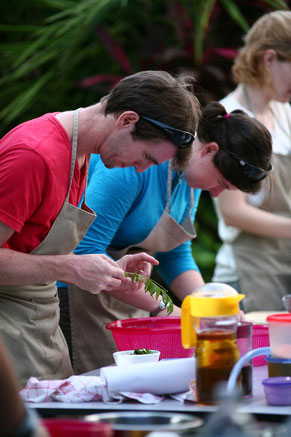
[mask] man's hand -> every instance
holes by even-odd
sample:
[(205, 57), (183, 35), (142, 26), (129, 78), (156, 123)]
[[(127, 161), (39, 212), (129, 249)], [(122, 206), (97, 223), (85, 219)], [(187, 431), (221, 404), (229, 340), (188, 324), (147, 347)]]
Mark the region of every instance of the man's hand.
[(99, 294), (102, 290), (123, 292), (128, 291), (135, 291), (144, 285), (143, 284), (133, 283), (130, 278), (124, 278), (124, 272), (127, 271), (137, 273), (143, 270), (144, 274), (150, 276), (151, 265), (157, 265), (158, 261), (151, 256), (145, 253), (138, 253), (140, 254), (127, 255), (116, 262), (107, 256), (103, 254), (73, 255), (68, 255), (64, 257), (66, 266), (66, 275), (58, 280), (73, 284), (84, 290), (88, 291), (93, 294)]
[(65, 275), (58, 280), (73, 284), (84, 290), (88, 291), (93, 294), (99, 294), (102, 290), (106, 290), (110, 291), (118, 289), (121, 285), (124, 276), (124, 272), (115, 261), (103, 254), (90, 254), (86, 255), (68, 255), (64, 257)]

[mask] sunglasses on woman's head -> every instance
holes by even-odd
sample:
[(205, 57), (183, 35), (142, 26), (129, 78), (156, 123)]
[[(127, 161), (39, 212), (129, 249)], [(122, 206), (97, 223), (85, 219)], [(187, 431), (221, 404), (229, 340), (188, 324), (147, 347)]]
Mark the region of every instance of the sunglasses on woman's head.
[(193, 134), (189, 132), (178, 129), (175, 128), (151, 118), (144, 116), (141, 115), (140, 118), (144, 119), (165, 132), (174, 143), (180, 148), (186, 148), (190, 147), (195, 138), (197, 134), (197, 131)]
[(270, 162), (268, 170), (264, 170), (255, 166), (252, 164), (240, 158), (240, 157), (233, 153), (229, 151), (222, 148), (221, 149), (225, 152), (236, 162), (242, 167), (243, 167), (242, 174), (250, 179), (255, 182), (258, 182), (266, 178), (267, 174), (272, 172), (274, 171), (274, 167)]

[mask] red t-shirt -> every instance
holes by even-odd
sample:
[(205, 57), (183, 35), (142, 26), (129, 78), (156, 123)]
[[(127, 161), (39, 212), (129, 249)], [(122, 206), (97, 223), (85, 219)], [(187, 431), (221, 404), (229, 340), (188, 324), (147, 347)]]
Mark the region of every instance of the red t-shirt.
[[(21, 124), (6, 134), (0, 142), (0, 221), (4, 223), (16, 231), (4, 246), (27, 254), (38, 246), (48, 233), (55, 219), (62, 207), (68, 191), (72, 146), (67, 134), (63, 127), (55, 117), (56, 113), (50, 113)], [(86, 173), (88, 162), (88, 156), (80, 172), (79, 166), (76, 160), (69, 200), (73, 205), (77, 206), (85, 189)]]

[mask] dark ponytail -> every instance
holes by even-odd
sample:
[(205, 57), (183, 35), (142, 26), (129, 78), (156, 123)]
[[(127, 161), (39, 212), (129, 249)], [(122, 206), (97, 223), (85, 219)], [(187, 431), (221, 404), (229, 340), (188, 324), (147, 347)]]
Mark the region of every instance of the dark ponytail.
[(202, 112), (202, 117), (198, 129), (198, 139), (204, 143), (215, 142), (219, 145), (219, 150), (214, 157), (214, 164), (226, 179), (233, 185), (242, 191), (255, 193), (259, 189), (261, 184), (255, 179), (250, 178), (245, 176), (243, 166), (234, 159), (234, 155), (242, 160), (247, 162), (260, 169), (268, 171), (270, 167), (270, 162), (272, 150), (272, 141), (271, 136), (267, 128), (257, 120), (248, 116), (245, 112), (238, 110), (232, 111), (229, 115), (222, 104), (215, 102), (211, 102), (205, 106)]

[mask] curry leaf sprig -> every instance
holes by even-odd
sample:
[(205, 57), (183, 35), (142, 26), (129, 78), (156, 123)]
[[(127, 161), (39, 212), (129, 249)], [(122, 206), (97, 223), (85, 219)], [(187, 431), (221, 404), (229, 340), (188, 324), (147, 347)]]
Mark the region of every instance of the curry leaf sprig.
[(152, 297), (155, 293), (156, 299), (156, 300), (161, 296), (162, 301), (165, 305), (167, 312), (168, 315), (172, 313), (173, 311), (173, 302), (171, 298), (169, 296), (166, 290), (158, 284), (153, 280), (149, 278), (139, 274), (135, 273), (126, 272), (124, 273), (125, 277), (130, 277), (132, 282), (136, 281), (137, 282), (144, 283), (144, 288), (145, 292), (149, 292)]

